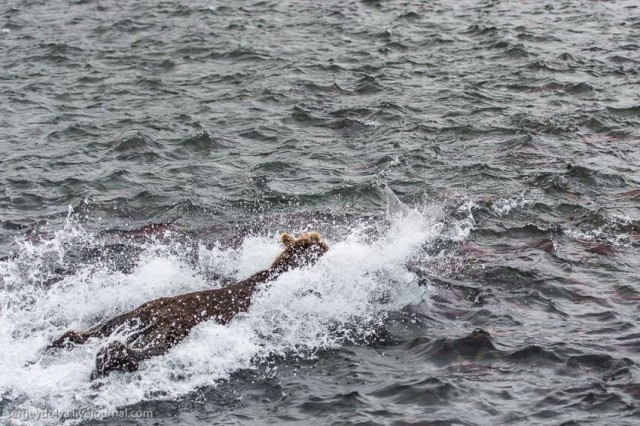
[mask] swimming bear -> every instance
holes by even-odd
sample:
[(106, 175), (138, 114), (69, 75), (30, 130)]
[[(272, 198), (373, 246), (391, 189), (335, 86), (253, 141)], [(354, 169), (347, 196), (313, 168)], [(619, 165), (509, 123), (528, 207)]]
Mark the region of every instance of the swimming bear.
[(307, 232), (297, 238), (287, 233), (282, 234), (280, 238), (285, 247), (283, 251), (268, 269), (258, 272), (247, 279), (223, 288), (193, 292), (171, 297), (165, 297), (150, 301), (127, 313), (118, 316), (85, 331), (68, 331), (50, 344), (48, 348), (61, 348), (84, 343), (91, 337), (107, 337), (117, 331), (125, 330), (130, 333), (125, 342), (115, 341), (102, 348), (96, 356), (96, 368), (91, 376), (91, 380), (106, 376), (112, 371), (136, 371), (142, 361), (152, 357), (164, 354), (187, 336), (193, 327), (205, 321), (212, 320), (224, 325), (233, 319), (237, 313), (248, 311), (253, 294), (259, 289), (260, 285), (274, 280), (286, 271), (313, 263), (329, 249), (318, 232)]

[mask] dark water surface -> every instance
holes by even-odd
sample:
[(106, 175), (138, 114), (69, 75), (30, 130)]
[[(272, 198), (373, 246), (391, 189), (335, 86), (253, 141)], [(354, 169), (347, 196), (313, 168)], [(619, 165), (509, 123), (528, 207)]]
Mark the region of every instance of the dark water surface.
[[(126, 424), (414, 424), (463, 425), (524, 424), (633, 424), (640, 421), (640, 279), (640, 4), (636, 1), (247, 1), (5, 0), (0, 5), (0, 405), (4, 423), (25, 424), (10, 413), (52, 410), (153, 410), (153, 420), (128, 419)], [(157, 297), (224, 285), (264, 268), (278, 252), (278, 231), (321, 230), (333, 249), (313, 268), (291, 272), (257, 297), (249, 313), (226, 327), (206, 323), (166, 356), (148, 361), (138, 374), (115, 374), (96, 386), (88, 380), (100, 342), (56, 354), (43, 351), (48, 342), (66, 329), (87, 327)], [(121, 419), (87, 423), (124, 424)]]

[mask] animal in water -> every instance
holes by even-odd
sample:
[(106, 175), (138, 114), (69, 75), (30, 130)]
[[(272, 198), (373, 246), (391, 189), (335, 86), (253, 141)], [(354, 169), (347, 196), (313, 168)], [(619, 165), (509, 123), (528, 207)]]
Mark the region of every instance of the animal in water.
[(297, 237), (284, 232), (280, 238), (285, 248), (268, 269), (256, 273), (247, 279), (223, 288), (192, 292), (171, 297), (165, 297), (150, 301), (129, 312), (118, 316), (84, 331), (69, 331), (50, 343), (49, 348), (66, 348), (85, 343), (89, 338), (104, 338), (121, 331), (128, 332), (125, 341), (114, 341), (101, 348), (96, 357), (95, 369), (91, 376), (92, 380), (106, 376), (113, 371), (133, 372), (137, 370), (141, 362), (152, 357), (164, 354), (186, 337), (195, 326), (205, 321), (213, 320), (223, 325), (228, 323), (239, 313), (249, 309), (253, 295), (262, 287), (287, 271), (315, 263), (329, 248), (318, 232), (306, 232)]

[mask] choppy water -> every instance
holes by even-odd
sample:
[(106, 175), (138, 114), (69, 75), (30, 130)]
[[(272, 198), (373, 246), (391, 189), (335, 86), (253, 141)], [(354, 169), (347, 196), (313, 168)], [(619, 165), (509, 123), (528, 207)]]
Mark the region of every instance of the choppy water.
[[(634, 424), (640, 416), (639, 248), (640, 244), (640, 5), (635, 1), (302, 1), (59, 1), (16, 0), (0, 4), (0, 372), (0, 421), (21, 424), (11, 413), (50, 410), (153, 410), (153, 420), (128, 419), (130, 424), (264, 423), (335, 424)], [(85, 327), (157, 297), (224, 285), (267, 266), (278, 251), (277, 232), (319, 229), (333, 248), (314, 268), (291, 272), (255, 299), (250, 311), (226, 327), (205, 323), (166, 356), (148, 361), (138, 374), (113, 375), (100, 387), (88, 381), (100, 341), (58, 355), (43, 351), (49, 341), (67, 329)], [(113, 419), (92, 423), (123, 424)]]

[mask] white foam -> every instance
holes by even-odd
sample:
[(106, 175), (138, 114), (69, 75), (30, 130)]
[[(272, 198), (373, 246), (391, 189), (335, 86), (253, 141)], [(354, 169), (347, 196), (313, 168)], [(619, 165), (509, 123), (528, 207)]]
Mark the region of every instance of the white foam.
[(514, 209), (525, 207), (527, 205), (532, 204), (532, 201), (525, 198), (525, 192), (523, 191), (518, 197), (512, 198), (508, 198), (500, 199), (491, 204), (491, 209), (497, 216), (502, 217), (510, 213)]
[(255, 296), (249, 312), (238, 316), (227, 327), (211, 322), (196, 327), (188, 338), (164, 356), (146, 361), (138, 373), (110, 375), (101, 387), (92, 387), (89, 379), (96, 353), (104, 342), (95, 340), (71, 350), (62, 350), (53, 355), (43, 352), (47, 343), (68, 329), (81, 329), (128, 310), (154, 298), (218, 286), (205, 280), (201, 269), (214, 270), (223, 276), (241, 279), (269, 265), (280, 249), (275, 236), (246, 238), (238, 249), (201, 248), (199, 264), (194, 267), (172, 253), (177, 251), (156, 241), (145, 248), (135, 269), (128, 275), (97, 264), (90, 265), (48, 288), (37, 287), (34, 278), (25, 273), (25, 260), (44, 270), (47, 262), (60, 262), (65, 249), (71, 243), (91, 244), (93, 237), (71, 222), (50, 241), (39, 245), (24, 242), (18, 259), (0, 263), (0, 271), (6, 286), (0, 292), (2, 298), (0, 340), (0, 392), (9, 403), (7, 410), (110, 410), (154, 398), (171, 399), (216, 382), (241, 369), (253, 368), (260, 359), (276, 355), (310, 357), (318, 350), (340, 346), (345, 336), (364, 337), (384, 318), (384, 313), (423, 300), (425, 290), (405, 267), (407, 261), (442, 232), (441, 209), (435, 208), (411, 209), (404, 205), (389, 191), (389, 209), (374, 238), (366, 230), (367, 225), (357, 225), (342, 241), (329, 241), (331, 250), (313, 267), (289, 272)]
[(452, 234), (451, 232), (450, 238), (455, 241), (463, 241), (467, 240), (471, 232), (475, 227), (476, 223), (473, 214), (473, 209), (478, 207), (477, 204), (470, 200), (465, 202), (458, 207), (458, 212), (466, 214), (466, 218), (465, 218), (454, 224), (454, 228)]

